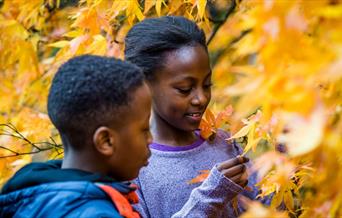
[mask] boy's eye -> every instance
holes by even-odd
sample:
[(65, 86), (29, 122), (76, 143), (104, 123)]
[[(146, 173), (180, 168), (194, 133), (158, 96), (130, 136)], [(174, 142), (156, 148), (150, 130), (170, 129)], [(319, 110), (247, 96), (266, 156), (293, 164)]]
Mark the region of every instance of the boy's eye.
[(144, 128), (146, 129), (143, 129), (142, 133), (146, 136), (148, 136), (150, 133), (150, 129), (148, 128)]

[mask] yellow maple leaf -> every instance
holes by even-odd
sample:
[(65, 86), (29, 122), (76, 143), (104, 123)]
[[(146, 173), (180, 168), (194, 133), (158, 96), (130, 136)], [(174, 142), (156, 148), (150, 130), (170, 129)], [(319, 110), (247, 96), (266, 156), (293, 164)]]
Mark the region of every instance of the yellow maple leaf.
[(204, 17), (206, 5), (207, 4), (207, 0), (197, 0), (197, 5), (196, 3), (198, 12), (199, 19), (202, 19)]

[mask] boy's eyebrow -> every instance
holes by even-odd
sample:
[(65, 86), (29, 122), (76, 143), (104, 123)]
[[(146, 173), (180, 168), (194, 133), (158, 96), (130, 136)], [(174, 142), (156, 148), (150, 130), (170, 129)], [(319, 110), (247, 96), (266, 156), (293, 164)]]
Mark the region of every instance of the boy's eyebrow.
[(142, 121), (146, 121), (147, 120), (149, 122), (151, 115), (150, 111), (149, 114), (148, 112), (145, 116), (145, 119)]
[(149, 113), (148, 113), (145, 118), (145, 122), (146, 120), (149, 121), (150, 119), (151, 114)]

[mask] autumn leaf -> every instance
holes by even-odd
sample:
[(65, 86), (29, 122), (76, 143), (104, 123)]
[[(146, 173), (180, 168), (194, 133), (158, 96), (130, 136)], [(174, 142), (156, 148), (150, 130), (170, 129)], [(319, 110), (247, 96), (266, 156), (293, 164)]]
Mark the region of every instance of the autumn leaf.
[(226, 122), (227, 124), (229, 120), (233, 113), (233, 109), (232, 105), (228, 105), (224, 110), (219, 112), (215, 120), (215, 127), (218, 128), (222, 127)]
[(259, 202), (255, 201), (251, 201), (246, 198), (243, 198), (243, 200), (248, 207), (246, 212), (239, 217), (244, 218), (252, 218), (250, 217), (257, 218), (268, 218), (272, 217), (283, 218), (287, 218), (288, 216), (286, 212), (277, 211), (276, 209), (268, 208), (263, 205)]
[(288, 149), (289, 154), (295, 156), (302, 155), (315, 149), (319, 144), (322, 139), (323, 135), (325, 119), (325, 114), (324, 114), (322, 106), (317, 106), (317, 107), (310, 117), (303, 117), (299, 115), (291, 115), (287, 114), (285, 119), (287, 119), (286, 130), (283, 134), (279, 135), (278, 142), (285, 144)]
[(181, 0), (172, 0), (174, 1), (170, 1), (169, 4), (169, 12), (167, 13), (172, 14), (178, 11), (180, 8), (185, 2)]
[(207, 0), (197, 0), (197, 3), (198, 15), (201, 20), (204, 16), (206, 6), (207, 2)]
[(158, 16), (161, 16), (161, 11), (162, 3), (165, 1), (163, 0), (156, 0), (155, 7), (156, 12)]
[(258, 112), (254, 115), (250, 116), (247, 120), (243, 120), (243, 121), (246, 125), (240, 129), (237, 133), (234, 134), (226, 140), (229, 141), (243, 137), (247, 137), (248, 142), (244, 149), (243, 155), (245, 155), (251, 148), (254, 152), (258, 143), (262, 138), (263, 137), (255, 137), (257, 121), (258, 123), (261, 117), (261, 111), (256, 111)]
[(156, 4), (156, 0), (145, 0), (144, 7), (144, 12), (142, 13), (147, 14), (152, 7)]
[(240, 138), (245, 136), (251, 131), (254, 124), (252, 123), (249, 124), (240, 129), (239, 131), (229, 138), (226, 140), (230, 140)]
[(205, 139), (209, 139), (209, 137), (213, 134), (213, 130), (211, 124), (206, 121), (207, 120), (202, 119), (200, 123), (200, 127), (199, 125), (201, 137)]
[(203, 182), (208, 176), (210, 172), (210, 170), (201, 170), (199, 175), (196, 177), (192, 179), (187, 183), (189, 184), (193, 184)]
[(229, 105), (223, 111), (219, 112), (217, 116), (216, 117), (210, 109), (207, 109), (204, 114), (204, 118), (201, 121), (199, 128), (201, 131), (200, 133), (203, 138), (211, 140), (215, 135), (217, 131), (217, 129), (221, 128), (225, 123), (228, 123), (229, 119), (233, 112), (233, 109), (231, 105)]

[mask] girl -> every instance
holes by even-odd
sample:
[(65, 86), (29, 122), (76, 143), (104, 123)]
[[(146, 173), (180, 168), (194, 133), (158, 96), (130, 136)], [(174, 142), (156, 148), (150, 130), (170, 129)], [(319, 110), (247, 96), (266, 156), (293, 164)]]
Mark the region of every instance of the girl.
[[(140, 204), (137, 208), (143, 217), (176, 217), (180, 216), (203, 217), (236, 217), (231, 200), (243, 191), (248, 182), (244, 163), (249, 159), (237, 156), (241, 153), (241, 148), (234, 144), (228, 144), (225, 140), (230, 135), (220, 130), (213, 143), (209, 143), (199, 136), (198, 128), (203, 114), (211, 98), (211, 72), (205, 36), (202, 30), (193, 22), (182, 17), (166, 16), (165, 17), (146, 19), (134, 26), (129, 32), (126, 38), (125, 56), (127, 60), (141, 67), (146, 77), (147, 82), (152, 92), (152, 106), (151, 131), (154, 141), (150, 146), (152, 153), (149, 166), (141, 170), (137, 182), (139, 189)], [(200, 170), (211, 169), (209, 176), (202, 184), (187, 184), (190, 180), (196, 177)]]

